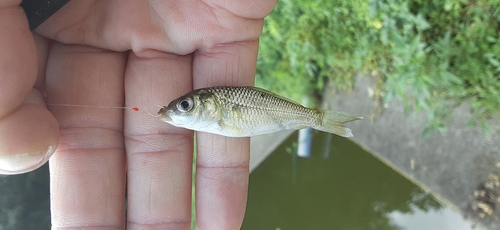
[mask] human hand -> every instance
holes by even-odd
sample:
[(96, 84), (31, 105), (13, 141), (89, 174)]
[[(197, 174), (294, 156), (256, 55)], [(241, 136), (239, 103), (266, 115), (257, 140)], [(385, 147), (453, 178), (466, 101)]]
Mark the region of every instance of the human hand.
[[(123, 229), (126, 222), (127, 229), (189, 229), (191, 214), (191, 167), (193, 147), (193, 132), (170, 126), (144, 114), (114, 109), (50, 106), (48, 111), (44, 103), (87, 105), (122, 106), (136, 107), (155, 112), (158, 104), (164, 104), (194, 88), (222, 85), (252, 85), (254, 76), (258, 42), (264, 19), (276, 1), (228, 1), (225, 6), (216, 1), (71, 1), (31, 34), (19, 1), (11, 0), (0, 4), (0, 141), (0, 174), (16, 174), (34, 170), (50, 159), (52, 225), (54, 229), (65, 228)], [(197, 133), (198, 153), (196, 191), (198, 225), (200, 229), (238, 229), (241, 225), (245, 209), (248, 180), (249, 138), (229, 138), (203, 133)]]

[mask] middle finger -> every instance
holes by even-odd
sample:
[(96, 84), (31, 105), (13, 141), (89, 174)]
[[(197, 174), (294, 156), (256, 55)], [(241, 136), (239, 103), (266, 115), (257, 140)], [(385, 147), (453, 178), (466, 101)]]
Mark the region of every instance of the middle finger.
[[(162, 123), (157, 119), (141, 113), (126, 113), (125, 120), (125, 132), (128, 161), (128, 208), (127, 229), (151, 228), (156, 229), (189, 229), (191, 220), (191, 171), (193, 147), (193, 131), (176, 128)], [(138, 107), (153, 112), (158, 110), (156, 104), (163, 105), (178, 96), (190, 91), (192, 86), (191, 73), (191, 56), (181, 56), (163, 53), (156, 51), (152, 51), (139, 57), (134, 54), (130, 55), (125, 78), (126, 105)]]

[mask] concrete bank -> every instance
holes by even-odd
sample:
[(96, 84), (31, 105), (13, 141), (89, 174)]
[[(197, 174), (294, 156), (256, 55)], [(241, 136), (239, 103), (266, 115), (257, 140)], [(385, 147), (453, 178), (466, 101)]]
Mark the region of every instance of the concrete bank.
[(486, 138), (481, 129), (464, 127), (470, 116), (469, 109), (464, 106), (456, 110), (453, 115), (453, 121), (448, 126), (448, 130), (445, 136), (438, 133), (431, 133), (426, 138), (422, 136), (425, 125), (425, 116), (421, 114), (405, 116), (402, 102), (393, 101), (384, 108), (381, 114), (376, 116), (371, 121), (370, 116), (375, 107), (375, 102), (369, 93), (375, 84), (375, 80), (369, 77), (358, 77), (354, 90), (348, 93), (333, 93), (334, 90), (326, 90), (325, 97), (329, 107), (334, 110), (358, 113), (365, 116), (364, 120), (347, 124), (353, 131), (354, 136), (353, 140), (393, 168), (432, 194), (439, 200), (462, 213), (478, 225), (486, 229), (500, 229), (500, 204), (496, 194), (500, 194), (500, 183), (498, 177), (500, 173), (500, 139), (498, 135)]

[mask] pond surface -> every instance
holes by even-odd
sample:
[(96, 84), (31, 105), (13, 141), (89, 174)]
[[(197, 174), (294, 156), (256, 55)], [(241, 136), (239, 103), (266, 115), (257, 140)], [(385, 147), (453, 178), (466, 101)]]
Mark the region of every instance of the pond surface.
[(246, 214), (242, 229), (247, 230), (283, 230), (326, 229), (365, 230), (369, 229), (444, 230), (468, 230), (474, 228), (460, 214), (441, 204), (430, 195), (348, 139), (320, 132), (316, 132), (314, 137), (312, 157), (308, 158), (296, 158), (294, 153), (296, 148), (297, 133), (291, 136), (250, 175), (249, 194)]

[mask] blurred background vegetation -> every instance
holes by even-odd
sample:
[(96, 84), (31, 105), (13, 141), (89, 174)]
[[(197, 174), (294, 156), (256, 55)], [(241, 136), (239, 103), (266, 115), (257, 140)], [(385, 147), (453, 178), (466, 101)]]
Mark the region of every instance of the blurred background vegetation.
[(497, 131), (500, 127), (493, 127), (487, 120), (498, 120), (500, 115), (500, 1), (496, 0), (368, 0), (333, 1), (323, 0), (279, 0), (273, 12), (265, 20), (264, 30), (261, 37), (256, 80), (256, 85), (271, 90), (300, 102), (305, 96), (322, 90), (327, 82), (333, 83), (337, 89), (346, 90), (351, 89), (357, 74), (376, 76), (379, 82), (375, 91), (381, 105), (393, 99), (403, 100), (407, 111), (422, 111), (426, 113), (429, 129), (446, 130), (445, 121), (450, 118), (451, 110), (465, 102), (470, 105), (472, 114), (471, 124), (480, 126), (486, 131)]

